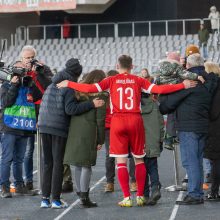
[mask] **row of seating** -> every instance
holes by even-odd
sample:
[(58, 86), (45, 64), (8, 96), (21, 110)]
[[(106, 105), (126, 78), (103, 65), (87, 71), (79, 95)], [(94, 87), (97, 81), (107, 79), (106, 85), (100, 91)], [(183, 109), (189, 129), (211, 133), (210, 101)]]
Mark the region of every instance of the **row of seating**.
[[(125, 37), (117, 38), (108, 37), (104, 38), (93, 38), (71, 39), (55, 39), (22, 41), (16, 46), (11, 46), (5, 56), (5, 58), (9, 64), (19, 59), (19, 53), (24, 45), (33, 45), (37, 51), (37, 58), (58, 71), (63, 68), (67, 59), (73, 57), (79, 58), (84, 67), (85, 72), (87, 72), (94, 68), (107, 69), (111, 67), (114, 69), (117, 58), (120, 54), (129, 54), (134, 58), (135, 71), (139, 71), (142, 67), (147, 67), (151, 70), (155, 68), (155, 63), (166, 56), (166, 52), (171, 51), (179, 51), (183, 55), (187, 45), (191, 43), (198, 44), (198, 35), (171, 35), (167, 36), (163, 35), (161, 36), (157, 35), (155, 36)], [(209, 54), (209, 58), (216, 62), (220, 62), (220, 53), (217, 47), (217, 40), (215, 35), (211, 35), (208, 44)]]

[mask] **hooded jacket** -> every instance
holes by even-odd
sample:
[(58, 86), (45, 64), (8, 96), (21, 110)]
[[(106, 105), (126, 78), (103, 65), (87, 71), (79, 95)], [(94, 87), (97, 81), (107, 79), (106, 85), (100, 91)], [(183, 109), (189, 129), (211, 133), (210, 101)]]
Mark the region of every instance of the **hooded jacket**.
[(41, 133), (51, 134), (63, 137), (67, 137), (69, 128), (70, 118), (71, 115), (77, 115), (88, 111), (94, 108), (93, 102), (89, 101), (82, 103), (78, 102), (75, 96), (75, 90), (67, 88), (59, 89), (56, 86), (56, 84), (64, 80), (77, 81), (78, 75), (73, 75), (75, 74), (70, 75), (67, 71), (63, 70), (55, 75), (52, 79), (52, 83), (46, 90), (43, 96), (42, 102), (40, 107), (40, 111), (38, 120), (38, 126)]
[(176, 110), (177, 128), (178, 131), (192, 132), (201, 133), (207, 133), (209, 124), (209, 111), (213, 95), (215, 91), (219, 77), (215, 77), (212, 73), (211, 75), (206, 73), (203, 66), (199, 67), (194, 67), (188, 70), (194, 72), (195, 72), (199, 75), (202, 75), (206, 81), (203, 85), (200, 81), (196, 87), (180, 91), (175, 93), (160, 97), (160, 105), (159, 107), (162, 114), (170, 113)]

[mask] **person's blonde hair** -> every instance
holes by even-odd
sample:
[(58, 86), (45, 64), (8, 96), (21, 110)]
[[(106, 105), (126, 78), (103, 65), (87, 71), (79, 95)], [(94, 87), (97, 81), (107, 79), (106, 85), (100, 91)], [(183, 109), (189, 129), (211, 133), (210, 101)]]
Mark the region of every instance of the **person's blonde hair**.
[(208, 61), (204, 63), (205, 69), (206, 72), (209, 73), (213, 72), (214, 73), (219, 75), (220, 77), (220, 69), (219, 64), (211, 61)]

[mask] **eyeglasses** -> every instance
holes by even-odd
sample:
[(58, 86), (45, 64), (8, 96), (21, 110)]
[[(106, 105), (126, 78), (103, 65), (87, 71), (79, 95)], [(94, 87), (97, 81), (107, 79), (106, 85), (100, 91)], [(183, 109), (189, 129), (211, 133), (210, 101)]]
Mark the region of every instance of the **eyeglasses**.
[(34, 56), (30, 56), (32, 57), (22, 57), (25, 59), (34, 59)]

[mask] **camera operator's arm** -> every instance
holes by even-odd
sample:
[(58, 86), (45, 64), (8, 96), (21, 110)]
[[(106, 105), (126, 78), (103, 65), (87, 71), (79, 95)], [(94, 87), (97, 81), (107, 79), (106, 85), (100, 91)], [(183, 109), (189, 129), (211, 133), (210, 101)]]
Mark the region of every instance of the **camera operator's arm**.
[(11, 80), (10, 84), (8, 83), (3, 83), (2, 87), (1, 88), (1, 102), (2, 108), (10, 107), (11, 106), (15, 103), (18, 93), (19, 87), (18, 89), (19, 80), (17, 76), (14, 76)]
[(51, 80), (53, 76), (52, 72), (48, 66), (46, 65), (44, 65), (40, 68), (38, 68), (35, 70), (37, 74), (37, 79), (44, 90), (46, 90), (46, 88), (50, 85), (52, 81)]

